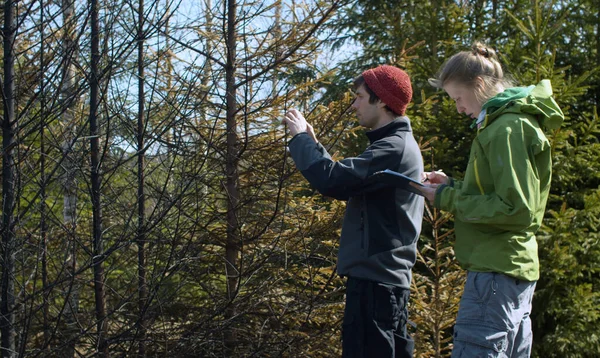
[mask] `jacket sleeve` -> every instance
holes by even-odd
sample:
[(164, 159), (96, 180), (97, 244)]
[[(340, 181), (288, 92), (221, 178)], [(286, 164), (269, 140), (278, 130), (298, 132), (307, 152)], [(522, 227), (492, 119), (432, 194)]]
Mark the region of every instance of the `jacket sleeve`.
[(290, 153), (297, 167), (312, 186), (323, 195), (346, 201), (351, 197), (382, 188), (381, 184), (370, 184), (366, 182), (366, 178), (378, 171), (386, 169), (390, 166), (390, 155), (394, 155), (398, 149), (393, 147), (391, 143), (384, 141), (376, 141), (357, 157), (346, 158), (339, 161), (334, 161), (322, 145), (316, 143), (305, 133), (300, 133), (293, 138), (289, 144)]
[[(502, 230), (521, 231), (531, 226), (540, 202), (540, 183), (533, 158), (535, 146), (528, 145), (524, 134), (508, 127), (493, 136), (487, 145), (481, 147), (488, 160), (489, 168), (479, 170), (489, 169), (493, 183), (493, 190), (479, 194), (467, 193), (464, 185), (451, 187), (445, 186), (440, 187), (436, 193), (435, 206), (452, 213), (461, 221), (476, 224), (490, 225)], [(474, 163), (475, 179), (478, 175), (478, 169)], [(479, 192), (484, 189), (480, 185)]]
[(462, 188), (462, 181), (454, 179), (455, 178), (450, 178), (450, 183), (447, 185), (459, 190)]

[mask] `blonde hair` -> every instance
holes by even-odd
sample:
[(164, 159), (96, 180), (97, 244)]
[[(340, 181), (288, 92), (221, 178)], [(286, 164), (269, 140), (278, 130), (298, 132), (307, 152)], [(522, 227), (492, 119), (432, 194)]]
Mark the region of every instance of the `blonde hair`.
[[(456, 54), (446, 61), (436, 76), (436, 78), (429, 79), (429, 83), (434, 87), (441, 88), (446, 84), (450, 82), (459, 83), (474, 90), (475, 96), (482, 104), (505, 88), (513, 87), (513, 81), (509, 78), (505, 77), (502, 67), (494, 50), (480, 42), (475, 42), (472, 46), (470, 51), (463, 51)], [(479, 81), (483, 81), (483, 86), (481, 86)]]

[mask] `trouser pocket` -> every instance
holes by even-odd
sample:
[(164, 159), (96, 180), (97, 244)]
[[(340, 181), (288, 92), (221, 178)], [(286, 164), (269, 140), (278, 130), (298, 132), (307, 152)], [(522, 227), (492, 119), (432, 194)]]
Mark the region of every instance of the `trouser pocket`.
[(409, 290), (395, 286), (349, 277), (347, 282), (346, 303), (342, 331), (342, 337), (343, 357), (386, 357), (411, 358), (414, 347), (414, 342), (408, 335), (406, 331), (407, 313), (406, 306), (409, 296)]
[(413, 339), (406, 333), (404, 337), (397, 333), (394, 334), (395, 346), (395, 353), (394, 357), (399, 358), (412, 358), (414, 350), (415, 343)]
[(508, 345), (508, 332), (499, 330), (491, 327), (473, 324), (456, 324), (454, 331), (454, 345), (452, 358), (503, 358), (508, 357), (506, 353)]

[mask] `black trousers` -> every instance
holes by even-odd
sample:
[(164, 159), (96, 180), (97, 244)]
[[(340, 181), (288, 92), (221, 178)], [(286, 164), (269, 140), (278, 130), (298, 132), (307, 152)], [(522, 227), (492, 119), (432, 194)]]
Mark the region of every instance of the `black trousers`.
[(406, 328), (408, 317), (407, 305), (410, 291), (396, 286), (348, 277), (346, 292), (346, 303), (342, 331), (342, 337), (343, 357), (396, 358), (413, 358), (414, 342), (407, 333)]

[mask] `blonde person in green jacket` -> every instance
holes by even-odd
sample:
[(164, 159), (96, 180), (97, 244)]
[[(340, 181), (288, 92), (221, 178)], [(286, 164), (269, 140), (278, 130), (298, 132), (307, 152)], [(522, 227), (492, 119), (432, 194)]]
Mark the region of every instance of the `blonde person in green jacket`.
[(551, 182), (551, 148), (543, 130), (559, 128), (564, 118), (562, 112), (552, 97), (551, 83), (545, 79), (535, 86), (514, 87), (505, 77), (494, 50), (480, 43), (475, 43), (470, 51), (463, 51), (453, 56), (443, 65), (435, 79), (430, 79), (431, 84), (444, 90), (456, 103), (457, 111), (472, 118), (477, 134), (472, 144), (468, 165), (462, 181), (452, 179), (442, 172), (424, 173), (425, 187), (421, 189), (424, 195), (435, 207), (454, 214), (456, 239), (455, 254), (462, 267), (467, 270), (467, 278), (454, 330), (452, 357), (530, 357), (532, 338), (530, 315), (532, 298), (539, 275), (538, 249), (535, 235), (542, 222)]

